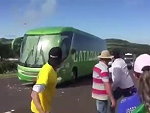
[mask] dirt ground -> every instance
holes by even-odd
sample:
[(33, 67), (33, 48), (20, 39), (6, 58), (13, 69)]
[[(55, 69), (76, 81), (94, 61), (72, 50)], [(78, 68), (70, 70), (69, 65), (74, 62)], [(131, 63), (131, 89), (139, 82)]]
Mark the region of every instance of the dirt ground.
[[(95, 102), (95, 100), (91, 98), (91, 87), (92, 81), (91, 77), (87, 77), (85, 78), (80, 79), (75, 83), (68, 83), (57, 87), (57, 93), (54, 99), (53, 105), (52, 108), (52, 113), (96, 113)], [(31, 113), (30, 110), (30, 103), (31, 99), (30, 95), (31, 91), (31, 87), (22, 86), (21, 84), (23, 84), (17, 79), (19, 78), (10, 78), (6, 79), (1, 79), (0, 82), (0, 113)]]

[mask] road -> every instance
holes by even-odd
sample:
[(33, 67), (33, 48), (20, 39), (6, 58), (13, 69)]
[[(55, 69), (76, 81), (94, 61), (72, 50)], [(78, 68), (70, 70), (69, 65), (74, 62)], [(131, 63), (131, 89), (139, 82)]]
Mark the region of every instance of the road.
[[(52, 113), (96, 113), (96, 111), (95, 100), (91, 98), (91, 94), (92, 78), (90, 77), (85, 77), (80, 79), (75, 83), (68, 83), (57, 87), (57, 92), (53, 102), (52, 109)], [(24, 86), (20, 85), (23, 84), (17, 79), (19, 78), (9, 78), (5, 79), (0, 79), (0, 113), (11, 113), (7, 111), (12, 111), (12, 113), (32, 113), (30, 111), (30, 106), (31, 96), (30, 98), (31, 91), (31, 87)]]
[[(57, 93), (54, 99), (54, 101), (52, 107), (52, 112), (55, 113), (96, 113), (95, 102), (95, 100), (91, 98), (91, 87), (92, 81), (91, 77), (87, 77), (79, 80), (75, 83), (68, 83), (57, 87)], [(31, 87), (22, 86), (20, 81), (16, 78), (9, 78), (7, 79), (0, 79), (0, 90), (1, 88), (0, 95), (0, 113), (5, 113), (3, 112), (9, 113), (10, 110), (13, 113), (30, 113), (30, 103), (31, 99), (30, 95), (31, 91)]]

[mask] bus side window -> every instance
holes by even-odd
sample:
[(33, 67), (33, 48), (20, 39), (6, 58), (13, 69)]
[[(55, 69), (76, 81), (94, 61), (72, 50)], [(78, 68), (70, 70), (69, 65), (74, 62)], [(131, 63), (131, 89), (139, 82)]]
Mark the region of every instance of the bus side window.
[(62, 52), (62, 59), (64, 60), (67, 56), (67, 47), (65, 41), (63, 41), (61, 46)]
[(62, 52), (62, 59), (63, 61), (66, 57), (67, 59), (67, 57), (69, 53), (72, 39), (72, 36), (70, 32), (68, 32), (70, 33), (66, 32), (62, 34), (62, 38), (63, 38), (61, 46)]

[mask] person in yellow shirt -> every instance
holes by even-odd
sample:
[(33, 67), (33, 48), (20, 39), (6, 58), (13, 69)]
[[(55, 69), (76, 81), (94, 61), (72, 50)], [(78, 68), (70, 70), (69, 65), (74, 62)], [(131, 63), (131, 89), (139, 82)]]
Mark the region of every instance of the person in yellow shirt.
[(48, 62), (44, 65), (43, 66), (40, 71), (37, 78), (36, 84), (33, 86), (31, 95), (32, 99), (31, 104), (31, 111), (34, 113), (50, 113), (51, 109), (51, 107), (52, 99), (55, 94), (56, 87), (57, 81), (57, 75), (56, 70), (59, 66), (61, 62), (62, 56), (62, 52), (60, 48), (58, 47), (53, 47), (49, 52), (49, 57)]

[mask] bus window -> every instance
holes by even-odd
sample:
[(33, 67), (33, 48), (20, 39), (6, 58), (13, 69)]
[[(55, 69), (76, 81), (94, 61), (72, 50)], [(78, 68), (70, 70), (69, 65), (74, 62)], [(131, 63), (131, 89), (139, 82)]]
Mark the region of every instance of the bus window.
[(64, 60), (68, 55), (70, 50), (72, 38), (73, 34), (72, 36), (72, 32), (66, 32), (62, 34), (62, 42), (61, 46), (62, 50), (62, 60)]
[(62, 42), (61, 48), (62, 50), (62, 57), (63, 61), (68, 55), (70, 50), (71, 43), (71, 39), (69, 38), (65, 38)]

